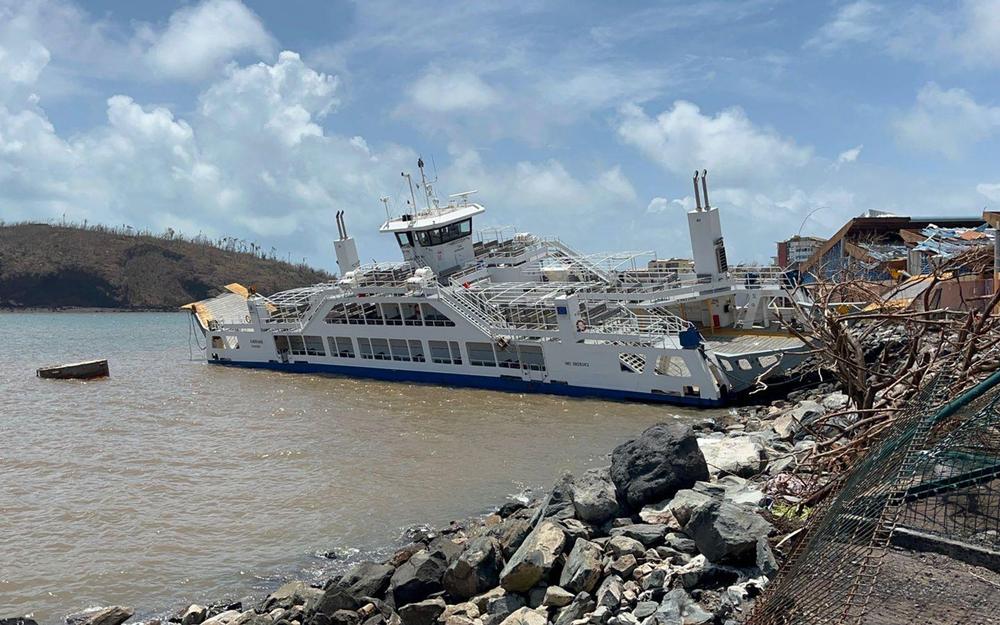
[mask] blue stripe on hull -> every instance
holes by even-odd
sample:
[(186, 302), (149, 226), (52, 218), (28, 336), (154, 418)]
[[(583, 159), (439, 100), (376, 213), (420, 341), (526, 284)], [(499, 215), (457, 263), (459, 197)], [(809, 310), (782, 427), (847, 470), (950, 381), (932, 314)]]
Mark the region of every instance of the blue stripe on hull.
[(725, 400), (714, 400), (702, 398), (576, 386), (565, 384), (557, 384), (496, 377), (426, 371), (419, 371), (297, 362), (283, 363), (263, 362), (221, 361), (208, 360), (209, 364), (272, 370), (281, 372), (327, 374), (400, 382), (412, 382), (462, 387), (468, 387), (520, 393), (541, 393), (575, 397), (586, 397), (619, 400), (648, 402), (705, 407), (717, 407), (725, 404)]

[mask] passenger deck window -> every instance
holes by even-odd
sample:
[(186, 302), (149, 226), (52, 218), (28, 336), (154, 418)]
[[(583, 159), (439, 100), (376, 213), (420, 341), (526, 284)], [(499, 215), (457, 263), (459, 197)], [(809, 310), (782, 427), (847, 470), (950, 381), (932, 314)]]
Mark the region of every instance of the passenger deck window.
[(274, 337), (275, 347), (278, 354), (290, 352), (288, 337), (283, 335), (275, 335)]
[(521, 365), (523, 369), (538, 371), (546, 371), (545, 364), (541, 346), (528, 344), (519, 346)]
[(462, 360), (459, 344), (453, 341), (449, 342), (441, 341), (429, 341), (428, 343), (432, 362), (439, 364), (449, 364), (462, 365)]
[(372, 338), (371, 341), (371, 347), (374, 359), (377, 360), (391, 360), (391, 356), (388, 342), (386, 339)]
[(471, 365), (493, 367), (497, 366), (492, 344), (488, 343), (468, 342), (466, 347)]
[(401, 305), (402, 315), (405, 325), (412, 326), (422, 326), (423, 324), (419, 305), (414, 303), (403, 303)]
[(326, 323), (335, 324), (344, 324), (348, 323), (348, 319), (344, 304), (334, 304), (330, 311), (327, 314), (324, 319)]
[(370, 341), (366, 338), (358, 338), (357, 340), (358, 342), (359, 352), (362, 359), (369, 359), (369, 360), (374, 358)]
[(288, 335), (292, 355), (307, 355), (305, 343), (303, 336), (299, 335)]
[(304, 336), (306, 349), (308, 355), (322, 356), (326, 356), (326, 353), (322, 337), (316, 336)]
[(520, 361), (517, 348), (514, 344), (509, 344), (504, 348), (500, 350), (499, 345), (496, 350), (496, 360), (499, 367), (514, 369), (520, 369)]
[(443, 314), (433, 306), (425, 303), (421, 303), (420, 306), (423, 313), (423, 317), (425, 325), (432, 326), (443, 326), (452, 327), (456, 324)]
[(420, 340), (408, 340), (410, 355), (413, 361), (418, 362), (425, 362), (425, 358), (422, 343)]
[(393, 361), (405, 361), (407, 362), (411, 360), (407, 343), (407, 341), (403, 339), (389, 339), (389, 345)]
[(403, 325), (403, 320), (399, 305), (394, 303), (388, 304), (381, 304), (383, 317), (386, 325)]
[(334, 357), (349, 358), (354, 358), (355, 356), (352, 339), (349, 337), (328, 337), (330, 355)]

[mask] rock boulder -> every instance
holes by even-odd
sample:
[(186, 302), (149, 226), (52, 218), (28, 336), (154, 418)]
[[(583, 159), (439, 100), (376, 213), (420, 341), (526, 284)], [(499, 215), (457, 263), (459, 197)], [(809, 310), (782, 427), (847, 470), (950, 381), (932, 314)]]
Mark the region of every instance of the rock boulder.
[(503, 565), (502, 548), (496, 539), (488, 536), (481, 536), (470, 541), (463, 552), (449, 566), (444, 574), (442, 582), (445, 590), (454, 598), (464, 600), (484, 592), (497, 585)]
[(670, 497), (679, 490), (693, 486), (696, 481), (708, 479), (709, 475), (705, 459), (698, 446), (697, 440), (691, 428), (680, 424), (660, 424), (648, 428), (636, 439), (620, 445), (613, 450), (610, 476), (617, 490), (619, 502), (637, 510), (644, 505)]
[(556, 563), (557, 558), (562, 554), (566, 543), (565, 533), (557, 523), (546, 520), (539, 523), (509, 560), (500, 575), (500, 584), (505, 590), (513, 592), (526, 592), (540, 581), (547, 577)]
[(759, 473), (763, 468), (765, 454), (763, 446), (751, 436), (739, 436), (719, 438), (698, 438), (698, 444), (707, 464), (711, 475), (737, 475), (743, 477), (750, 477)]
[(577, 593), (582, 591), (591, 592), (596, 588), (601, 576), (603, 550), (599, 545), (583, 539), (578, 539), (575, 543), (567, 558), (559, 580), (559, 586), (570, 592)]
[(685, 533), (692, 537), (698, 549), (710, 562), (742, 565), (756, 563), (758, 539), (765, 538), (773, 527), (760, 516), (732, 503), (714, 501), (710, 504), (699, 508), (692, 516), (685, 527)]
[(572, 482), (572, 488), (573, 502), (577, 518), (583, 521), (599, 525), (612, 519), (619, 513), (619, 508), (615, 486), (611, 480), (609, 469), (590, 469)]
[(425, 550), (415, 554), (395, 571), (390, 580), (390, 589), (396, 606), (401, 606), (426, 599), (432, 594), (443, 590), (442, 579), (447, 566), (447, 559), (438, 553), (433, 554)]

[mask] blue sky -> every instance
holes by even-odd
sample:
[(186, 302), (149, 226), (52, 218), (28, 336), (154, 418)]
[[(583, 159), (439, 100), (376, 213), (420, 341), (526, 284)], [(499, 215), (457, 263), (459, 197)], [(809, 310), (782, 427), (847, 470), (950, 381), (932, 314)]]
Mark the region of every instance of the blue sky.
[(695, 168), (708, 168), (713, 204), (720, 207), (731, 259), (767, 261), (777, 240), (796, 233), (808, 213), (803, 234), (827, 235), (852, 216), (871, 208), (904, 214), (971, 215), (1000, 203), (1000, 0), (808, 2), (779, 1), (432, 3), (212, 0), (184, 3), (50, 0), (0, 0), (0, 220), (66, 219), (244, 238), (333, 269), (334, 212), (344, 209), (363, 258), (395, 259), (394, 243), (374, 232), (386, 214), (377, 198), (389, 195), (400, 212), (406, 194), (399, 171), (413, 169), (418, 154), (436, 166), (440, 196), (476, 188), (488, 212), (479, 225), (516, 225), (518, 229), (557, 236), (585, 251), (654, 250), (661, 256), (688, 255), (684, 210), (692, 205), (690, 177)]

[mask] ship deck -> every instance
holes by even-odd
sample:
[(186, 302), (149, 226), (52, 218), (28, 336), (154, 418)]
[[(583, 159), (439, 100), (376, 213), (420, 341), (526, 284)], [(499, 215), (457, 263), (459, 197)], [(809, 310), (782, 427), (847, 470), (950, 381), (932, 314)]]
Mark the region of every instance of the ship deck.
[(716, 353), (731, 356), (768, 351), (789, 350), (795, 349), (803, 346), (802, 341), (795, 337), (782, 334), (764, 333), (734, 333), (730, 332), (724, 333), (708, 334), (705, 338), (705, 344), (706, 348)]

